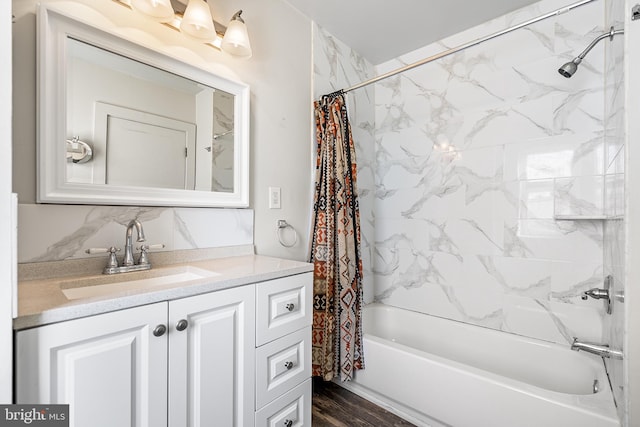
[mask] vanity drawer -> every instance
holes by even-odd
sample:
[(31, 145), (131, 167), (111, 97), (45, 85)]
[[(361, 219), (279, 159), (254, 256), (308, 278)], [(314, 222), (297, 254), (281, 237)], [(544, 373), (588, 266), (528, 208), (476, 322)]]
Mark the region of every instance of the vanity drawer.
[(312, 397), (312, 380), (309, 378), (304, 382), (256, 412), (255, 427), (310, 427), (311, 423), (312, 405), (311, 401)]
[(313, 278), (312, 273), (306, 273), (274, 280), (257, 284), (256, 289), (256, 347), (280, 337), (312, 324), (312, 290)]
[(311, 328), (310, 326), (266, 344), (256, 349), (256, 408), (260, 408), (300, 383), (307, 379), (311, 376)]

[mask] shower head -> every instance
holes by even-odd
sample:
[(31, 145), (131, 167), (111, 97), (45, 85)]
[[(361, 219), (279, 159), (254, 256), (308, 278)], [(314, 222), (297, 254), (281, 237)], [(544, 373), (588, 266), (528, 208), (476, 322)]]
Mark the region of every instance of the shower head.
[(585, 50), (579, 55), (571, 61), (566, 63), (559, 68), (558, 71), (563, 77), (570, 78), (578, 70), (578, 66), (593, 47), (601, 40), (608, 37), (612, 40), (615, 35), (621, 34), (625, 33), (623, 29), (615, 30), (612, 25), (609, 32), (604, 33), (599, 36), (589, 44)]
[(579, 63), (582, 61), (578, 56), (571, 61), (566, 63), (559, 68), (558, 71), (561, 75), (567, 78), (569, 78), (577, 71)]

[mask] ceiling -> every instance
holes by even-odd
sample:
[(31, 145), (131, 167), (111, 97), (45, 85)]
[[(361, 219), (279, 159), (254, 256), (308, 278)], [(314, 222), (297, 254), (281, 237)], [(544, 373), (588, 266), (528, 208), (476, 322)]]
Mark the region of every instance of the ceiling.
[(372, 64), (377, 65), (431, 43), (532, 3), (539, 0), (364, 0), (285, 0), (290, 4), (363, 56)]

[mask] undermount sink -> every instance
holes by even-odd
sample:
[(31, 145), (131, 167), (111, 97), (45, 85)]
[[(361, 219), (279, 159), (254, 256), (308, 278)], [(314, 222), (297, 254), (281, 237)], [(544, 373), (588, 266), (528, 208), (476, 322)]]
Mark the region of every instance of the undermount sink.
[(103, 296), (118, 292), (130, 290), (142, 290), (165, 285), (178, 284), (218, 276), (221, 274), (207, 270), (189, 266), (184, 267), (165, 268), (140, 272), (118, 274), (93, 277), (86, 279), (78, 279), (68, 280), (60, 282), (60, 288), (67, 299), (71, 300)]

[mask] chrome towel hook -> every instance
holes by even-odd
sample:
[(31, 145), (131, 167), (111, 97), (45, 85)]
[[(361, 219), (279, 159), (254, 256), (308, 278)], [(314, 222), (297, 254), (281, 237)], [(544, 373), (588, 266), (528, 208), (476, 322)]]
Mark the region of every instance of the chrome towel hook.
[[(280, 244), (285, 247), (289, 248), (294, 246), (297, 244), (298, 236), (297, 231), (285, 220), (278, 220), (277, 225), (277, 236)], [(293, 231), (294, 235), (294, 240), (292, 244), (288, 244), (283, 241), (282, 234), (282, 230), (289, 228)]]

